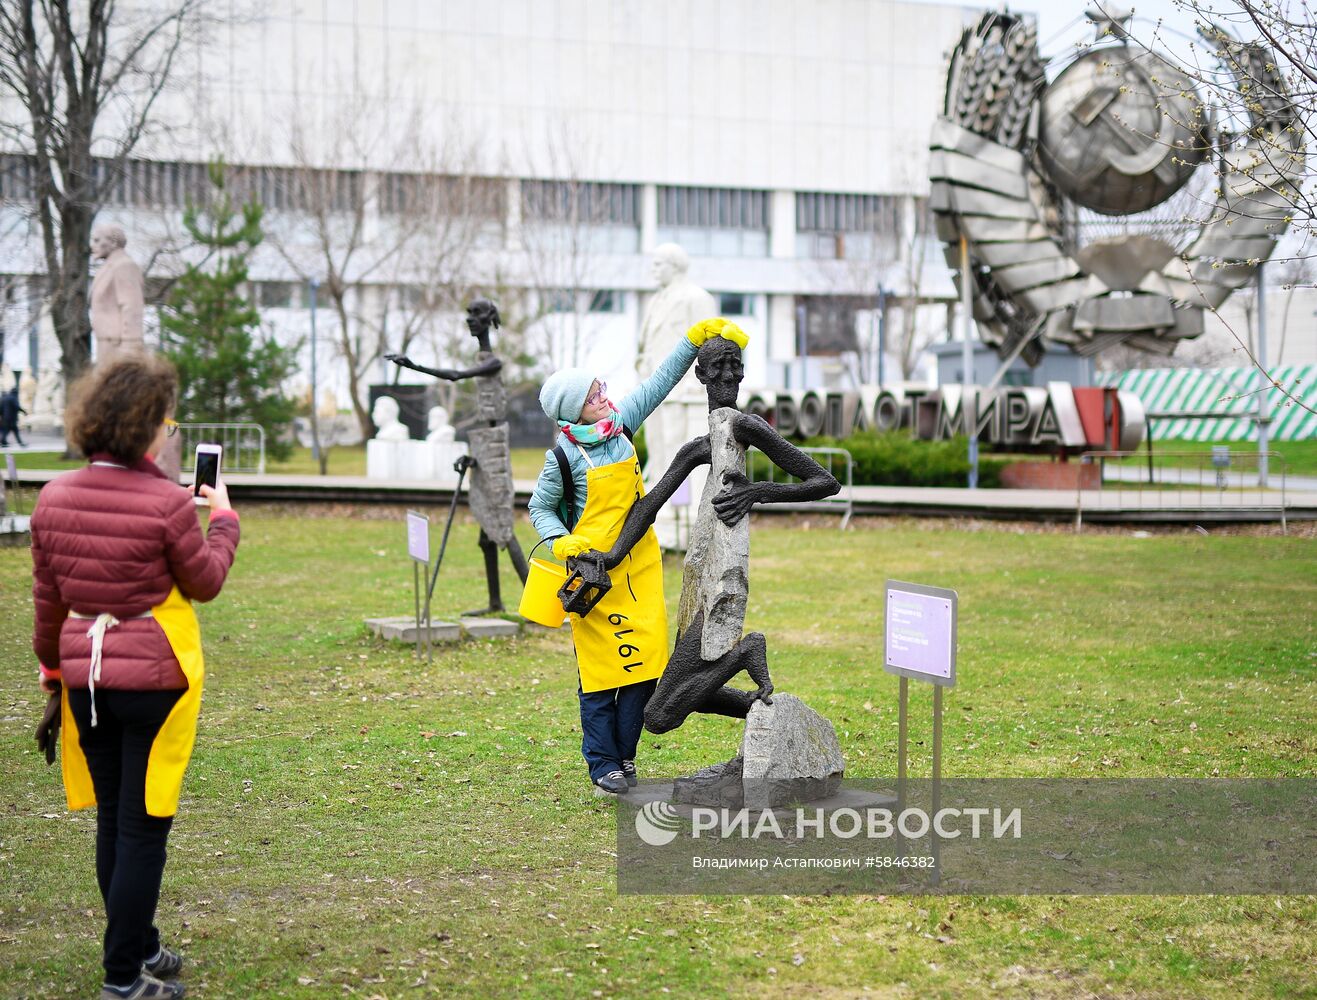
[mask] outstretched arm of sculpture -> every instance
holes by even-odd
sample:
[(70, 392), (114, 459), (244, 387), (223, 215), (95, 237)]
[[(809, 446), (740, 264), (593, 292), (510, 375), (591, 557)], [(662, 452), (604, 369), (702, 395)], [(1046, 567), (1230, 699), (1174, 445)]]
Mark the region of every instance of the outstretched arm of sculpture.
[(404, 355), (394, 354), (384, 354), (385, 360), (406, 368), (444, 380), (457, 381), (479, 376), (493, 375), (502, 369), (502, 361), (495, 357), (475, 366), (465, 369), (435, 369), (416, 364)]
[(783, 438), (760, 416), (749, 414), (738, 414), (733, 425), (733, 433), (737, 441), (746, 447), (755, 446), (781, 469), (802, 481), (793, 483), (751, 482), (740, 472), (726, 472), (723, 477), (724, 489), (712, 500), (716, 515), (727, 525), (735, 525), (757, 503), (783, 503), (811, 501), (834, 495), (840, 490), (840, 483), (814, 460)]
[(702, 436), (682, 446), (678, 451), (670, 467), (653, 489), (633, 505), (613, 546), (603, 557), (603, 567), (610, 569), (618, 565), (654, 522), (660, 509), (673, 495), (692, 470), (711, 461), (711, 451), (708, 436)]

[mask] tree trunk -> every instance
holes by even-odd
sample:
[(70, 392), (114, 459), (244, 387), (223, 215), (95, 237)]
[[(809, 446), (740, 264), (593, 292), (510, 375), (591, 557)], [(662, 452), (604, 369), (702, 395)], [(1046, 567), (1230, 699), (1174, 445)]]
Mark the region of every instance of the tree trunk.
[(70, 202), (61, 211), (61, 251), (59, 277), (52, 291), (52, 320), (61, 348), (61, 371), (67, 388), (90, 366), (92, 340), (89, 313), (89, 298), (90, 282), (87, 271), (93, 215), (90, 208)]

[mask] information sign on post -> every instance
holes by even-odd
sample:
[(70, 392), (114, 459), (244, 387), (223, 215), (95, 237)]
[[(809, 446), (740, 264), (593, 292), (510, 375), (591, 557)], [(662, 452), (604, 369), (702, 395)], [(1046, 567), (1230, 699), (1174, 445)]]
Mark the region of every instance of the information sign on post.
[(887, 580), (885, 587), (885, 652), (884, 667), (887, 672), (947, 687), (955, 685), (957, 594), (951, 590)]
[(428, 566), (429, 560), (429, 520), (427, 516), (415, 511), (408, 510), (406, 516), (408, 553), (411, 559)]
[[(430, 645), (430, 598), (428, 587), (422, 610), (420, 566), (426, 565), (428, 579), (429, 549), (429, 520), (427, 516), (416, 511), (410, 510), (406, 512), (407, 545), (409, 557), (413, 562), (414, 595), (416, 630), (416, 656), (420, 655), (423, 630), (428, 658), (433, 655)], [(421, 630), (422, 614), (424, 614), (425, 629)]]
[[(899, 676), (898, 751), (898, 812), (905, 809), (908, 741), (908, 686), (910, 678), (933, 684), (932, 817), (939, 814), (942, 731), (942, 688), (955, 686), (956, 677), (957, 619), (958, 596), (954, 590), (888, 580), (884, 588), (885, 616), (885, 641), (884, 670)], [(934, 863), (930, 875), (933, 885), (940, 881), (940, 843), (934, 824), (930, 841)]]

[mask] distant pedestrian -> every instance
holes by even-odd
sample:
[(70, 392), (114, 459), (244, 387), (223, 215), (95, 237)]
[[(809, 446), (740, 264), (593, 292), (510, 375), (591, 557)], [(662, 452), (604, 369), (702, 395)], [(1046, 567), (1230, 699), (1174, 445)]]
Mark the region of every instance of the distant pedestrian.
[(18, 419), (20, 414), (26, 415), (27, 411), (20, 407), (17, 387), (0, 395), (0, 447), (7, 446), (8, 435), (12, 433), (18, 446), (23, 447), (24, 443), (20, 435)]

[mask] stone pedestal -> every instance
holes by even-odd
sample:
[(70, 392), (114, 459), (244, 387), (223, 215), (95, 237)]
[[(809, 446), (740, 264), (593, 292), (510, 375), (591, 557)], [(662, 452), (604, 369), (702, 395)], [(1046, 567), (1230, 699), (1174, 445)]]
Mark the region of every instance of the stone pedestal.
[(722, 808), (764, 809), (830, 798), (839, 792), (845, 764), (832, 723), (791, 694), (774, 695), (771, 706), (756, 701), (749, 713), (739, 755), (728, 762), (703, 769), (692, 776), (676, 779), (673, 789), (673, 802)]
[(373, 479), (387, 479), (424, 481), (442, 486), (455, 487), (458, 481), (458, 474), (453, 467), (455, 461), (467, 453), (467, 445), (458, 442), (440, 443), (413, 440), (393, 441), (374, 439), (367, 442), (367, 477)]

